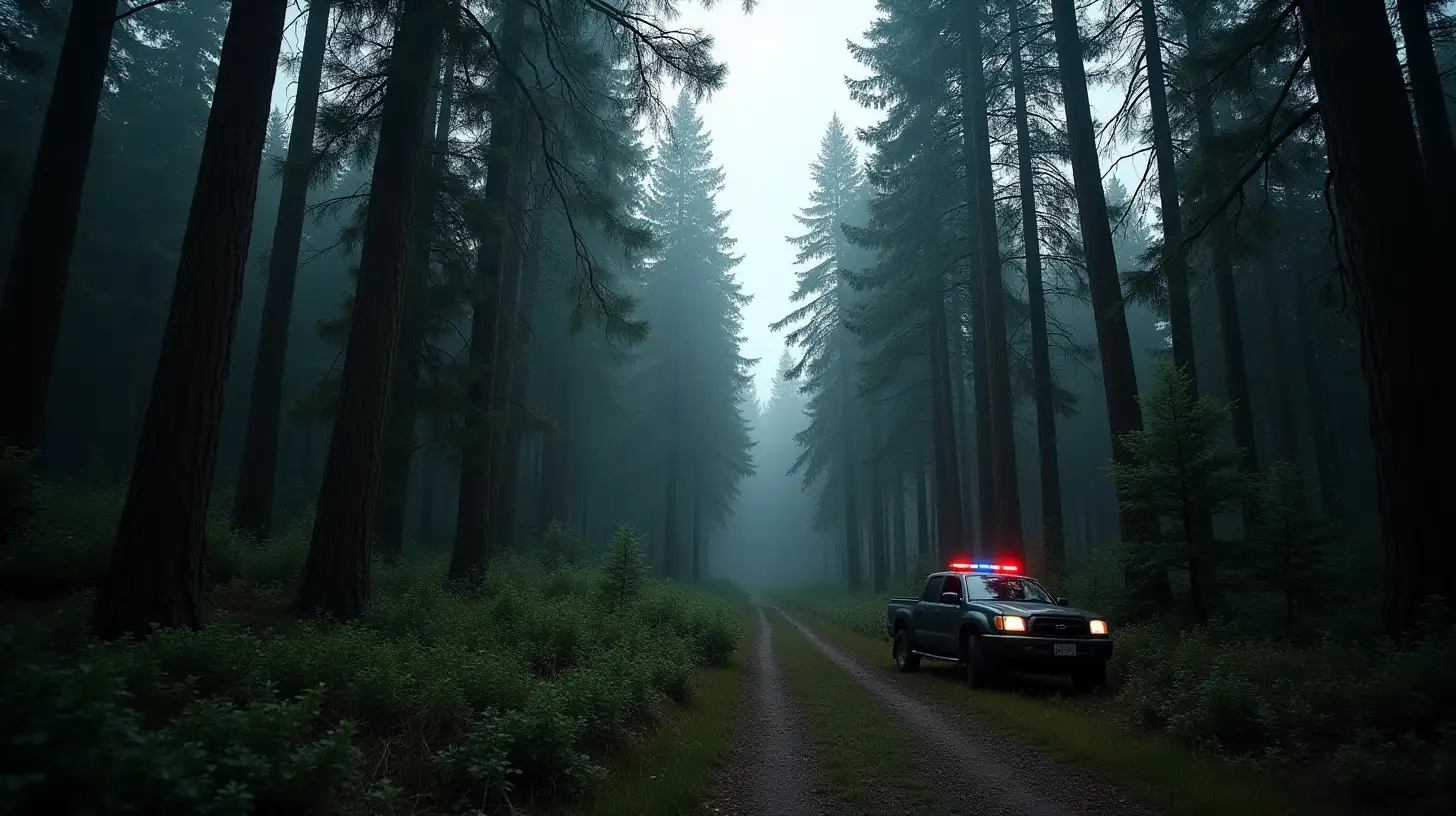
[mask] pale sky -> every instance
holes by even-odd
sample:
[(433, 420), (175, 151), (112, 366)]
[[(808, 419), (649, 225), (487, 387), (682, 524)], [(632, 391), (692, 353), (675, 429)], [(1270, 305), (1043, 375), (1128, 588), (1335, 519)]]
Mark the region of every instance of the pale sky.
[[(700, 106), (700, 114), (712, 136), (715, 162), (725, 170), (726, 180), (718, 205), (729, 212), (729, 231), (744, 259), (736, 270), (745, 292), (754, 298), (745, 309), (745, 356), (759, 359), (756, 380), (760, 396), (767, 396), (784, 338), (767, 327), (788, 313), (795, 279), (794, 250), (784, 239), (801, 231), (793, 215), (806, 205), (812, 187), (808, 171), (830, 118), (837, 113), (852, 134), (880, 118), (880, 112), (867, 110), (851, 101), (844, 79), (865, 76), (865, 69), (848, 54), (847, 40), (859, 42), (876, 15), (875, 0), (761, 0), (752, 14), (744, 15), (740, 0), (717, 0), (710, 11), (693, 2), (683, 2), (678, 27), (703, 29), (714, 36), (716, 57), (730, 66), (725, 86)], [(305, 2), (294, 3), (284, 49), (295, 51), (301, 42)], [(294, 87), (291, 76), (281, 73), (274, 89), (274, 106), (290, 112)], [(1092, 89), (1093, 116), (1116, 109), (1117, 97), (1108, 88)], [(1119, 166), (1116, 173), (1132, 191), (1142, 173), (1142, 161), (1126, 161)], [(1105, 173), (1112, 160), (1104, 156), (1102, 166)]]

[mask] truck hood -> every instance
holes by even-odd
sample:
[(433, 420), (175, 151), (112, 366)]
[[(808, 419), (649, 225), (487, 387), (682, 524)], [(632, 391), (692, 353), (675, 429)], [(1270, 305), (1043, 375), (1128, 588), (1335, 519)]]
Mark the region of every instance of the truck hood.
[(1076, 617), (1090, 620), (1103, 617), (1094, 613), (1077, 608), (1060, 606), (1040, 602), (1020, 601), (998, 601), (976, 601), (975, 603), (991, 608), (1004, 615), (1015, 615), (1027, 617), (1035, 615), (1051, 615), (1067, 617)]

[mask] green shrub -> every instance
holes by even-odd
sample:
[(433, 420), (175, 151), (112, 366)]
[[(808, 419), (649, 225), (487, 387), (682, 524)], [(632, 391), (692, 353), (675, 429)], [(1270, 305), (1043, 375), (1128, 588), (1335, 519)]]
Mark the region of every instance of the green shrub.
[[(56, 604), (59, 610), (0, 631), (0, 813), (104, 811), (120, 803), (147, 812), (252, 813), (402, 813), (423, 808), (444, 811), (577, 797), (594, 789), (604, 777), (600, 759), (660, 720), (667, 700), (690, 700), (699, 667), (726, 662), (744, 633), (736, 599), (650, 579), (635, 534), (621, 530), (603, 567), (503, 554), (476, 587), (464, 592), (446, 588), (446, 564), (440, 558), (408, 558), (394, 566), (375, 565), (371, 612), (347, 626), (292, 618), (285, 611), (306, 553), (310, 518), (301, 519), (267, 542), (236, 535), (219, 517), (210, 521), (207, 569), (211, 624), (203, 631), (159, 631), (143, 642), (95, 643), (85, 636), (91, 586), (103, 570), (122, 493), (114, 490), (81, 491), (41, 485), (36, 516), (14, 552), (0, 555), (25, 578), (5, 573), (5, 590), (44, 578), (46, 597), (81, 588)], [(45, 553), (43, 544), (67, 544)]]

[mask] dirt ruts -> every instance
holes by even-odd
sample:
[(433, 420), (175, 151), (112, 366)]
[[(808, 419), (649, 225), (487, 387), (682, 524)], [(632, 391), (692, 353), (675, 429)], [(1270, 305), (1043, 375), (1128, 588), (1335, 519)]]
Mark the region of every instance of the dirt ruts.
[(738, 713), (734, 743), (727, 762), (719, 772), (713, 795), (699, 807), (699, 814), (718, 816), (821, 816), (830, 812), (826, 802), (814, 790), (816, 762), (806, 735), (806, 723), (781, 673), (774, 648), (772, 632), (763, 609), (759, 607), (755, 654), (750, 669), (750, 689)]
[[(1155, 813), (1135, 804), (1078, 768), (1061, 764), (1007, 738), (953, 707), (928, 699), (840, 652), (790, 615), (777, 610), (836, 666), (867, 689), (905, 728), (924, 743), (922, 774), (953, 796), (965, 796), (978, 816), (1140, 816)], [(781, 810), (751, 811), (755, 813), (816, 813), (812, 810), (795, 811)], [(761, 651), (770, 642), (760, 642)]]

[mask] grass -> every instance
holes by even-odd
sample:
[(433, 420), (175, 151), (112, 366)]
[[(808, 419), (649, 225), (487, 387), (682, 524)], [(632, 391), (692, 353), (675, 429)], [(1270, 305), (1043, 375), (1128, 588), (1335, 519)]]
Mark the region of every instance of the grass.
[(590, 803), (578, 811), (583, 816), (672, 816), (689, 811), (702, 797), (731, 745), (736, 708), (745, 688), (748, 638), (743, 639), (727, 667), (707, 667), (701, 674), (693, 702), (669, 715), (664, 723), (646, 739), (606, 761), (609, 777)]
[(1293, 792), (1287, 780), (1275, 779), (1252, 763), (1234, 764), (1181, 747), (1163, 739), (1139, 735), (1094, 711), (1085, 699), (1031, 696), (1006, 692), (972, 693), (948, 670), (938, 670), (929, 660), (918, 674), (900, 675), (893, 670), (887, 641), (847, 630), (806, 609), (821, 637), (864, 663), (917, 688), (933, 698), (970, 712), (979, 720), (1026, 745), (1057, 758), (1090, 769), (1134, 799), (1166, 812), (1194, 816), (1325, 816), (1349, 811), (1340, 803)]
[(808, 733), (819, 758), (822, 774), (838, 806), (835, 813), (853, 816), (878, 816), (891, 813), (906, 816), (935, 816), (965, 812), (941, 797), (924, 780), (915, 760), (920, 749), (909, 732), (879, 706), (868, 691), (831, 662), (775, 610), (769, 613), (781, 666), (795, 700), (801, 704), (804, 718), (813, 726)]

